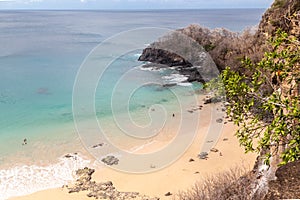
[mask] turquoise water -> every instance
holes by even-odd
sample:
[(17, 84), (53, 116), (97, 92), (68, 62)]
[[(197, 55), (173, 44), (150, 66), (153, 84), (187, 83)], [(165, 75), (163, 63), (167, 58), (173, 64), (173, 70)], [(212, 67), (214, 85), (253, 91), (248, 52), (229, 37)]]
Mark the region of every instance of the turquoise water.
[[(257, 25), (264, 10), (259, 9), (240, 10), (193, 10), (129, 11), (0, 11), (0, 124), (0, 169), (8, 170), (12, 168), (16, 174), (19, 170), (12, 167), (27, 164), (52, 163), (65, 153), (72, 152), (80, 147), (81, 143), (77, 139), (77, 135), (73, 120), (72, 105), (72, 93), (76, 75), (84, 59), (92, 49), (102, 41), (120, 32), (143, 27), (158, 27), (172, 29), (184, 27), (192, 23), (197, 23), (211, 28), (224, 27), (236, 31), (240, 31), (247, 27)], [(164, 76), (172, 75), (173, 71), (149, 71), (141, 70), (139, 66), (143, 63), (137, 61), (138, 55), (143, 50), (139, 49), (115, 60), (112, 65), (101, 80), (106, 85), (99, 84), (95, 94), (95, 107), (97, 118), (103, 121), (108, 128), (112, 127), (110, 119), (112, 113), (110, 101), (113, 87), (123, 72), (134, 69), (132, 74), (122, 85), (124, 89), (120, 93), (119, 105), (124, 103), (121, 95), (131, 92), (128, 88), (144, 80), (151, 82), (160, 82)], [(146, 126), (149, 122), (148, 112), (153, 104), (163, 105), (171, 113), (179, 112), (177, 98), (170, 90), (154, 83), (141, 87), (133, 93), (128, 104), (128, 108), (134, 121), (141, 126)], [(172, 88), (185, 99), (190, 95), (186, 87), (178, 85)], [(0, 185), (0, 191), (8, 191), (3, 193), (0, 199), (8, 197), (13, 193), (4, 184)], [(0, 171), (0, 180), (5, 180), (12, 185), (19, 185), (18, 181), (11, 184), (11, 179), (6, 177), (7, 171)], [(117, 115), (123, 115), (126, 111), (116, 106)], [(35, 191), (43, 188), (29, 188), (19, 194), (24, 194), (28, 191)], [(22, 146), (23, 138), (28, 138), (28, 146)], [(193, 88), (198, 89), (201, 85), (194, 83)], [(110, 134), (114, 135), (114, 130), (110, 128)], [(93, 116), (86, 116), (87, 120)], [(19, 178), (24, 182), (21, 174)]]
[[(239, 31), (246, 27), (257, 24), (263, 9), (251, 9), (249, 10), (185, 10), (163, 11), (64, 11), (0, 11), (0, 18), (0, 71), (0, 108), (1, 112), (0, 119), (0, 147), (7, 146), (7, 139), (19, 141), (14, 145), (9, 145), (9, 150), (17, 149), (22, 138), (34, 136), (33, 130), (40, 130), (41, 134), (53, 126), (58, 127), (68, 123), (72, 123), (72, 89), (77, 71), (86, 55), (98, 44), (106, 38), (123, 31), (143, 27), (160, 27), (173, 29), (186, 26), (191, 23), (198, 23), (212, 28), (217, 27), (224, 27)], [(155, 102), (158, 96), (158, 102), (164, 99), (170, 100), (168, 95), (163, 99), (161, 91), (153, 94), (153, 88), (146, 87), (140, 91), (142, 99), (137, 96), (137, 101), (142, 102), (147, 106)], [(97, 104), (102, 105), (97, 111), (98, 116), (109, 114), (108, 106), (104, 101), (96, 97)], [(120, 59), (116, 64), (122, 66), (122, 62), (129, 62), (131, 67), (140, 65), (133, 53), (124, 60)], [(112, 71), (107, 76), (106, 80), (113, 82), (114, 73), (120, 72)], [(130, 109), (137, 109), (141, 103), (133, 103)], [(0, 152), (1, 157), (7, 154), (7, 150)], [(157, 73), (151, 75), (154, 79), (160, 77)], [(149, 73), (146, 72), (140, 76), (149, 77)]]

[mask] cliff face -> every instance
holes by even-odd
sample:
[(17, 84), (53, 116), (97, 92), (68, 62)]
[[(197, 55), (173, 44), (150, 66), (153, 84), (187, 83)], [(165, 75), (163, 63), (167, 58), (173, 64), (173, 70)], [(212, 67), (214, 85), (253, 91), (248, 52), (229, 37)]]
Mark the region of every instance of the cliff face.
[[(237, 57), (241, 55), (243, 46), (248, 42), (249, 44), (249, 37), (243, 37), (243, 39), (239, 39), (238, 33), (234, 33), (224, 29), (219, 29), (211, 30), (202, 27), (198, 25), (191, 25), (183, 29), (177, 30), (180, 34), (183, 34), (191, 38), (196, 42), (202, 46), (204, 51), (208, 52), (217, 67), (220, 71), (224, 69), (227, 65), (233, 65), (236, 63), (240, 62), (240, 59), (230, 59), (234, 55)], [(172, 67), (177, 66), (179, 70), (187, 74), (189, 69), (193, 72), (193, 77), (188, 80), (190, 81), (198, 81), (203, 82), (201, 76), (194, 71), (193, 65), (184, 58), (170, 52), (161, 50), (162, 49), (157, 48), (157, 44), (160, 43), (171, 42), (165, 40), (169, 40), (173, 37), (162, 38), (159, 42), (155, 42), (145, 49), (139, 59), (141, 61), (148, 61), (153, 63), (162, 64)], [(180, 48), (177, 40), (173, 40), (175, 48)], [(194, 55), (194, 58), (198, 57), (198, 55)], [(251, 33), (247, 32), (244, 36)]]
[(271, 37), (269, 36), (274, 36), (276, 30), (280, 28), (289, 34), (292, 35), (296, 36), (298, 39), (300, 36), (300, 26), (299, 22), (300, 18), (300, 1), (298, 0), (275, 0), (275, 1), (271, 7), (265, 12), (259, 25), (259, 28), (256, 34), (256, 36), (261, 44), (262, 43), (263, 43), (265, 39)]
[[(253, 60), (254, 62), (260, 60), (265, 52), (269, 49), (267, 41), (269, 37), (274, 35), (277, 29), (281, 28), (288, 33), (300, 38), (300, 26), (299, 22), (300, 18), (300, 0), (276, 0), (270, 8), (264, 14), (260, 23), (257, 31), (246, 30), (241, 34), (236, 33), (223, 29), (210, 30), (197, 25), (191, 25), (183, 29), (177, 30), (179, 32), (184, 34), (198, 42), (210, 55), (219, 70), (223, 70), (226, 66), (230, 66), (234, 70), (240, 71), (242, 73), (248, 73), (241, 66), (241, 60), (246, 56)], [(189, 81), (197, 81), (204, 82), (200, 74), (196, 72), (191, 63), (186, 61), (186, 59), (172, 53), (158, 49), (152, 45), (144, 50), (139, 60), (142, 61), (148, 61), (154, 63), (163, 64), (169, 66), (179, 66), (179, 69), (185, 69), (183, 70), (177, 70), (183, 72), (186, 74), (193, 74)], [(174, 45), (178, 42), (174, 41)], [(190, 73), (188, 72), (190, 68)]]
[(269, 189), (267, 194), (264, 199), (266, 200), (281, 199), (295, 199), (300, 198), (300, 161), (295, 161), (279, 168), (278, 169), (275, 174), (277, 178), (276, 180), (272, 180), (268, 182)]

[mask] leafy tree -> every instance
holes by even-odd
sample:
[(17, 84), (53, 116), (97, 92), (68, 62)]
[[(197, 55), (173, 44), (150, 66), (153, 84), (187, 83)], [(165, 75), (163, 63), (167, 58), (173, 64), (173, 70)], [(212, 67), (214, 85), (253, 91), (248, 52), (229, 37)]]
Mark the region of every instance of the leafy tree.
[[(299, 96), (300, 84), (300, 42), (296, 37), (290, 36), (285, 32), (278, 30), (275, 37), (270, 39), (271, 51), (266, 53), (261, 61), (257, 63), (253, 63), (249, 58), (245, 58), (242, 62), (242, 64), (252, 76), (246, 75), (232, 70), (228, 67), (223, 71), (219, 79), (212, 80), (207, 86), (217, 88), (217, 96), (225, 92), (228, 102), (227, 112), (239, 128), (236, 134), (239, 140), (240, 144), (244, 147), (246, 152), (258, 152), (266, 151), (265, 158), (265, 163), (270, 165), (270, 157), (276, 158), (281, 157), (281, 165), (300, 159), (300, 100)], [(221, 82), (224, 90), (220, 89)]]

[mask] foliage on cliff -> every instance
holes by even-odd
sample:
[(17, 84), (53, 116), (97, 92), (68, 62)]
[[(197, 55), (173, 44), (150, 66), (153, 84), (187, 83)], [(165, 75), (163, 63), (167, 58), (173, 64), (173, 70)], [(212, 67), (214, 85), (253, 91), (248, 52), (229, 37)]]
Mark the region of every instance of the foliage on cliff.
[[(270, 40), (273, 50), (265, 54), (264, 58), (259, 63), (253, 63), (250, 59), (246, 58), (243, 62), (243, 66), (254, 75), (250, 77), (231, 70), (228, 68), (222, 72), (221, 78), (230, 104), (228, 108), (228, 112), (232, 117), (234, 121), (240, 128), (236, 134), (240, 141), (240, 144), (245, 147), (246, 152), (251, 151), (261, 152), (263, 150), (268, 150), (266, 157), (267, 164), (269, 164), (269, 157), (281, 154), (282, 160), (282, 164), (300, 159), (300, 99), (299, 95), (300, 85), (300, 41), (284, 32), (277, 30), (277, 35)], [(269, 85), (273, 91), (271, 94), (265, 92), (265, 84)]]
[(248, 46), (253, 43), (254, 37), (254, 29), (247, 29), (241, 33), (232, 32), (226, 29), (216, 29), (212, 30), (202, 27), (198, 25), (191, 25), (179, 31), (195, 40), (204, 47), (204, 48), (210, 55), (220, 70), (224, 70), (226, 66), (239, 66), (239, 64), (245, 54), (251, 55), (251, 58), (257, 57), (255, 49), (252, 49), (250, 53)]

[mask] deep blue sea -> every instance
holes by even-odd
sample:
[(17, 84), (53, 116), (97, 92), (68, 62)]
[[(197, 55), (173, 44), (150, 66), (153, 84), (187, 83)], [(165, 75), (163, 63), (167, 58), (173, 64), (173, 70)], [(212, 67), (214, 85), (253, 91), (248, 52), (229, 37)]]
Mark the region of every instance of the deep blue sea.
[[(57, 186), (72, 178), (62, 170), (66, 178), (47, 185), (44, 181), (53, 175), (53, 168), (66, 167), (65, 163), (59, 163), (48, 166), (52, 162), (65, 153), (72, 152), (80, 143), (73, 123), (72, 104), (72, 95), (75, 79), (79, 69), (89, 52), (103, 41), (119, 33), (139, 28), (151, 27), (173, 29), (183, 28), (191, 24), (199, 24), (206, 27), (213, 28), (223, 27), (235, 31), (241, 31), (246, 28), (257, 25), (265, 9), (221, 9), (217, 10), (156, 10), (134, 11), (0, 11), (0, 170), (0, 199), (5, 199), (14, 195), (22, 195), (39, 190)], [(111, 86), (116, 82), (121, 72), (129, 67), (134, 67), (133, 75), (123, 83), (123, 88), (129, 88), (131, 84), (140, 79), (151, 81), (162, 79), (171, 72), (152, 72), (140, 69), (141, 62), (136, 61), (142, 50), (138, 49), (119, 58), (111, 65), (119, 66), (107, 72), (103, 80)], [(146, 110), (153, 104), (164, 104), (171, 109), (176, 109), (174, 105), (176, 98), (173, 93), (153, 85), (149, 85), (139, 89), (133, 96), (128, 109), (133, 112), (132, 118), (139, 119), (143, 122)], [(95, 93), (95, 107), (97, 118), (105, 120), (108, 125), (111, 114), (109, 97), (113, 87), (104, 87), (101, 91), (98, 87)], [(47, 174), (39, 181), (33, 179), (31, 173), (37, 173), (42, 171)], [(185, 84), (179, 85), (174, 88), (182, 95), (186, 95)], [(183, 77), (172, 74), (167, 80), (175, 81)], [(27, 188), (25, 181), (31, 181), (32, 188)], [(22, 145), (24, 137), (28, 139), (28, 145)], [(19, 184), (18, 192), (12, 191)], [(202, 85), (193, 84), (196, 89)], [(124, 103), (120, 98), (120, 104)]]

